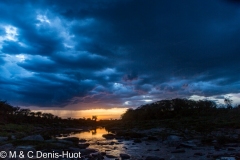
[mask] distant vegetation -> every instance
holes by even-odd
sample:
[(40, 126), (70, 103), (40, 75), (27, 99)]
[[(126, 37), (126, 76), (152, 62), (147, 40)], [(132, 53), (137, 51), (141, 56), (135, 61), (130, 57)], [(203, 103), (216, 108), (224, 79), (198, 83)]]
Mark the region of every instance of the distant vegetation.
[(174, 99), (170, 100), (163, 100), (141, 106), (136, 109), (128, 109), (122, 116), (122, 123), (127, 127), (148, 127), (150, 128), (160, 126), (169, 127), (180, 130), (189, 129), (201, 132), (207, 132), (213, 130), (217, 128), (225, 127), (230, 128), (240, 128), (240, 105), (233, 107), (231, 99), (225, 99), (225, 105), (218, 106), (215, 102), (206, 100), (201, 100), (197, 101), (185, 99)]
[[(103, 120), (97, 121), (97, 116), (93, 114), (92, 119), (88, 118), (89, 119), (82, 118), (76, 119), (70, 118), (64, 119), (50, 113), (33, 112), (29, 109), (25, 109), (18, 107), (13, 107), (5, 101), (0, 101), (0, 136), (7, 136), (10, 140), (13, 133), (17, 137), (23, 137), (30, 134), (42, 132), (40, 133), (46, 140), (52, 136), (61, 134), (65, 129), (74, 128), (94, 128), (100, 126), (105, 127), (108, 131), (115, 132), (119, 134), (136, 136), (135, 130), (140, 130), (156, 128), (165, 128), (157, 134), (164, 139), (173, 131), (184, 137), (198, 135), (203, 136), (202, 141), (207, 143), (213, 140), (214, 136), (220, 142), (240, 142), (240, 136), (234, 139), (230, 136), (225, 135), (213, 135), (214, 131), (226, 130), (234, 132), (234, 129), (240, 129), (240, 105), (232, 107), (232, 101), (229, 99), (225, 99), (225, 105), (218, 106), (214, 101), (202, 100), (197, 101), (185, 99), (174, 99), (170, 100), (163, 100), (141, 106), (136, 109), (129, 109), (121, 116), (121, 120)], [(62, 134), (68, 134), (67, 131)]]
[(33, 112), (29, 109), (25, 109), (18, 107), (14, 107), (6, 102), (7, 101), (0, 101), (0, 122), (3, 123), (7, 123), (22, 124), (22, 123), (43, 125), (45, 126), (49, 125), (50, 126), (54, 126), (58, 127), (62, 126), (66, 127), (66, 126), (70, 127), (87, 126), (95, 125), (96, 124), (97, 116), (93, 116), (92, 120), (89, 118), (85, 119), (85, 118), (74, 119), (70, 117), (65, 119), (62, 118), (57, 116), (50, 113), (34, 112)]
[(103, 120), (97, 121), (97, 115), (92, 116), (92, 119), (88, 118), (89, 119), (82, 118), (76, 119), (70, 118), (64, 119), (50, 113), (33, 112), (29, 109), (25, 109), (18, 107), (14, 107), (9, 104), (5, 101), (0, 101), (0, 122), (3, 123), (26, 124), (31, 124), (39, 126), (39, 125), (55, 127), (64, 127), (99, 126), (121, 126), (125, 128), (132, 127), (138, 127), (149, 128), (162, 126), (167, 127), (178, 129), (190, 129), (198, 131), (206, 131), (221, 127), (240, 128), (240, 105), (233, 107), (231, 99), (225, 99), (225, 105), (219, 106), (213, 101), (203, 100), (196, 101), (192, 100), (184, 99), (174, 99), (170, 100), (163, 100), (155, 102), (150, 104), (146, 104), (141, 106), (136, 109), (129, 109), (121, 116), (121, 120)]
[(223, 114), (227, 114), (231, 113), (232, 116), (236, 115), (237, 116), (240, 111), (240, 105), (236, 107), (232, 107), (231, 102), (231, 100), (225, 99), (226, 107), (224, 106), (217, 106), (215, 102), (206, 100), (201, 100), (197, 101), (184, 99), (173, 99), (171, 100), (163, 100), (159, 101), (149, 104), (143, 105), (134, 110), (130, 108), (122, 115), (122, 119), (125, 120), (159, 120), (176, 118), (183, 117), (194, 117), (196, 118), (202, 116), (200, 117), (217, 116)]

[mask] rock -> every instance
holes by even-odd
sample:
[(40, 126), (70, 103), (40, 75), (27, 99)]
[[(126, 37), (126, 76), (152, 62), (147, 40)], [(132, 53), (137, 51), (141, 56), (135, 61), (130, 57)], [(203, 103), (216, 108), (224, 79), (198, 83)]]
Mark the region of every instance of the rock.
[(98, 158), (102, 157), (101, 153), (97, 152), (93, 153), (91, 153), (90, 156), (95, 157), (100, 157)]
[(203, 156), (204, 154), (200, 152), (197, 152), (193, 154), (196, 156)]
[(14, 146), (10, 143), (8, 144), (7, 144), (0, 146), (0, 151), (4, 151), (2, 150), (6, 151), (9, 151), (14, 149)]
[(185, 143), (181, 143), (180, 146), (183, 147), (188, 148), (192, 148), (196, 147), (196, 145), (192, 143), (187, 142)]
[(84, 139), (79, 139), (79, 142), (82, 143), (86, 142), (88, 140)]
[(61, 139), (60, 139), (56, 142), (61, 143), (68, 144), (69, 145), (73, 145), (73, 142)]
[(135, 138), (134, 143), (140, 143), (143, 142), (139, 139), (136, 139)]
[(64, 140), (62, 139), (60, 139), (56, 142), (61, 143), (68, 144), (69, 145), (73, 145), (73, 142)]
[(56, 143), (60, 140), (54, 139), (49, 139), (51, 140), (46, 140), (43, 142), (52, 143)]
[(72, 147), (69, 147), (69, 150), (74, 153), (82, 151), (78, 148)]
[(110, 155), (106, 155), (107, 158), (118, 158), (116, 156)]
[(52, 143), (52, 145), (57, 146), (55, 147), (63, 148), (67, 147), (67, 144), (65, 143)]
[(84, 149), (88, 147), (89, 147), (90, 144), (89, 143), (85, 143), (83, 144), (78, 144), (78, 146), (80, 149)]
[(240, 159), (240, 153), (236, 153), (235, 156), (236, 158)]
[(223, 146), (217, 145), (215, 145), (214, 148), (217, 152), (218, 151), (223, 148), (221, 147)]
[(14, 150), (18, 153), (22, 151), (23, 151), (24, 154), (26, 154), (30, 151), (33, 151), (31, 152), (36, 153), (35, 147), (34, 149), (33, 146), (17, 146)]
[(44, 138), (40, 135), (31, 135), (33, 136), (29, 136), (22, 138), (22, 140), (26, 140), (39, 141), (44, 141)]
[(235, 157), (221, 157), (220, 160), (236, 160)]
[(238, 147), (238, 144), (236, 143), (229, 143), (224, 145), (226, 147)]
[(120, 153), (121, 160), (122, 159), (130, 159), (130, 156), (127, 154)]
[(0, 137), (0, 142), (7, 141), (8, 139), (8, 137)]
[(155, 156), (148, 156), (144, 159), (147, 160), (164, 160), (166, 159)]
[(97, 150), (93, 149), (80, 149), (81, 155), (88, 155), (92, 153), (99, 152)]
[(173, 142), (177, 141), (181, 141), (183, 139), (180, 137), (175, 135), (171, 135), (167, 137), (167, 141), (175, 141)]
[(112, 141), (112, 142), (109, 143), (109, 145), (114, 145), (116, 143)]
[(165, 139), (164, 143), (169, 145), (172, 146), (180, 145), (178, 144), (181, 143), (182, 139), (183, 138), (175, 135), (171, 135), (169, 136), (168, 136), (166, 140)]
[(17, 138), (13, 135), (12, 134), (10, 138), (12, 139), (10, 140), (15, 140)]
[(31, 151), (36, 149), (32, 147), (34, 146), (18, 146), (14, 149), (19, 150), (28, 150)]
[(114, 139), (115, 137), (115, 135), (113, 134), (104, 134), (101, 136), (107, 139)]
[(217, 159), (215, 158), (226, 157), (230, 155), (226, 153), (225, 153), (215, 153), (210, 156), (214, 158)]
[(226, 150), (231, 151), (235, 151), (236, 149), (235, 148), (231, 148), (231, 147)]
[(64, 138), (61, 140), (70, 141), (74, 143), (79, 143), (79, 138), (77, 137), (66, 137), (68, 138)]
[(104, 155), (102, 156), (106, 155), (106, 152), (101, 152), (101, 155)]
[(178, 149), (176, 150), (170, 152), (172, 153), (183, 153), (187, 152), (183, 149)]
[(148, 138), (146, 139), (153, 141), (157, 141), (159, 139), (156, 137), (152, 136), (148, 136)]
[(44, 128), (40, 127), (34, 127), (35, 130), (42, 130)]

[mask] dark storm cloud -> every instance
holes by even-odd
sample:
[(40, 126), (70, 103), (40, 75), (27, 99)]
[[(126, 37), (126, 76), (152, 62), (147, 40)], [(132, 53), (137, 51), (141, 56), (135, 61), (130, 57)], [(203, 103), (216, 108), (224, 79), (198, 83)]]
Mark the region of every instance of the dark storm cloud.
[(0, 66), (5, 64), (5, 62), (3, 58), (4, 58), (4, 56), (0, 54)]
[(240, 1), (238, 0), (224, 0), (227, 2), (235, 4), (240, 4)]
[(74, 104), (79, 102), (81, 106), (85, 102), (104, 103), (110, 107), (114, 106), (135, 106), (143, 103), (166, 98), (189, 97), (193, 95), (204, 96), (213, 96), (220, 97), (224, 94), (239, 93), (239, 69), (240, 49), (239, 45), (240, 39), (240, 25), (239, 21), (240, 15), (238, 1), (231, 0), (195, 1), (188, 0), (179, 2), (179, 1), (132, 1), (73, 1), (21, 1), (15, 2), (5, 1), (0, 3), (0, 65), (1, 79), (9, 83), (1, 83), (0, 87), (6, 94), (0, 96), (13, 102), (25, 105), (50, 106), (65, 106), (70, 103)]
[(22, 32), (20, 27), (19, 29), (19, 33), (20, 31), (19, 39), (24, 43), (28, 45), (26, 46), (21, 46), (21, 44), (15, 42), (9, 41), (5, 41), (2, 46), (2, 52), (5, 53), (12, 54), (25, 53), (30, 54), (45, 55), (49, 55), (55, 52), (55, 51), (63, 49), (61, 42), (61, 39), (57, 37), (54, 37), (59, 33), (50, 33), (45, 30), (37, 31), (34, 30), (34, 28), (29, 28), (29, 30), (23, 31)]
[(88, 69), (92, 69), (96, 70), (98, 69), (102, 69), (110, 65), (110, 64), (109, 60), (103, 57), (102, 57), (95, 55), (91, 55), (91, 53), (76, 53), (76, 52), (72, 54), (66, 54), (66, 55), (59, 53), (55, 55), (54, 55), (52, 59), (57, 63), (62, 65), (65, 67), (73, 68)]
[(52, 61), (48, 59), (44, 59), (40, 57), (34, 57), (33, 59), (27, 60), (21, 63), (18, 63), (19, 66), (27, 70), (35, 72), (51, 72), (53, 73), (58, 71), (59, 69), (58, 70), (58, 65)]

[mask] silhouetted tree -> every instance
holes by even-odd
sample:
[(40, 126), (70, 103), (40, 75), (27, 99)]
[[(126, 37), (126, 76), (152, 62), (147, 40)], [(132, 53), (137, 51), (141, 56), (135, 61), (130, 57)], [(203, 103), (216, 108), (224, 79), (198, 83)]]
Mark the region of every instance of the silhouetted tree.
[(28, 114), (32, 117), (35, 117), (36, 113), (35, 112), (31, 112)]
[(38, 111), (39, 112), (36, 112), (37, 117), (41, 117), (42, 116), (42, 112)]
[(19, 112), (20, 115), (28, 116), (30, 114), (31, 110), (29, 109), (20, 109)]
[(96, 121), (97, 120), (97, 116), (95, 115), (93, 115), (92, 118), (93, 121)]
[(228, 109), (232, 109), (233, 108), (232, 105), (232, 100), (228, 98), (226, 98), (225, 97), (224, 102), (226, 105)]

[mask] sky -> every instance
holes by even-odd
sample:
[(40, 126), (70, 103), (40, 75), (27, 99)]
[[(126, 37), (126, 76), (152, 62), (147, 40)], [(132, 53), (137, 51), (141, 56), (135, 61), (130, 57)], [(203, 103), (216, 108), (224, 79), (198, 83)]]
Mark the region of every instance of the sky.
[(240, 102), (240, 3), (236, 0), (213, 0), (209, 1), (197, 0), (176, 0), (168, 1), (152, 0), (148, 1), (144, 0), (67, 0), (55, 1), (43, 0), (37, 1), (19, 0), (15, 1), (1, 0), (0, 5), (0, 100), (7, 100), (9, 104), (33, 108), (74, 110), (124, 108), (137, 107), (143, 104), (165, 99), (181, 98), (213, 100), (217, 102), (223, 102), (224, 98), (231, 98), (235, 104)]

